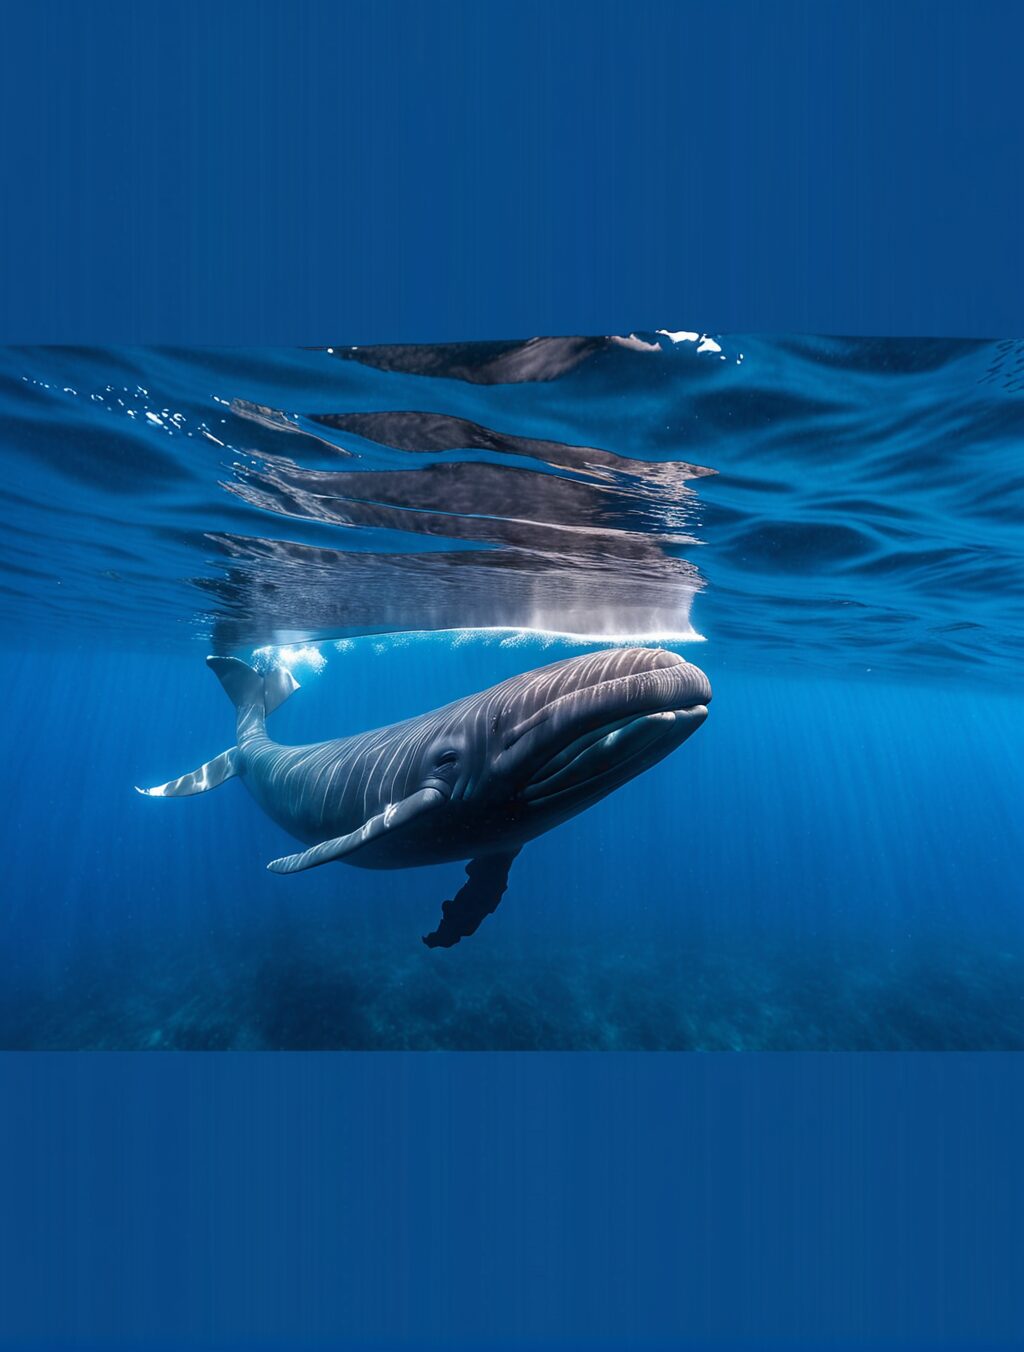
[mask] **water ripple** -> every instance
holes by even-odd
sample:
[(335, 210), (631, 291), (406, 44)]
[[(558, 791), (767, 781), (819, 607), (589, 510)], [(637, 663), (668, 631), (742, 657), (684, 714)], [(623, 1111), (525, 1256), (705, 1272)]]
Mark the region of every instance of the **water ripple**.
[(619, 337), (543, 338), (517, 342), (240, 352), (13, 349), (0, 352), (0, 409), (6, 472), (0, 530), (0, 613), (10, 630), (38, 642), (102, 633), (110, 643), (212, 643), (225, 650), (394, 630), (530, 628), (615, 639), (708, 637), (722, 661), (769, 668), (782, 663), (931, 676), (955, 666), (1012, 684), (1024, 649), (1024, 341), (728, 337), (662, 330)]

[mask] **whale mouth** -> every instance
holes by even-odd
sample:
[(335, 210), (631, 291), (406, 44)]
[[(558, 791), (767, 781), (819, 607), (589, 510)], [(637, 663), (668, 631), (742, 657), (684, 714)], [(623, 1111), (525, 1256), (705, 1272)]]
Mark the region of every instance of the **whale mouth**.
[(686, 707), (631, 714), (582, 734), (554, 755), (537, 770), (522, 793), (523, 798), (532, 804), (547, 803), (573, 790), (596, 787), (608, 779), (623, 776), (630, 777), (634, 763), (641, 758), (658, 759), (690, 736), (706, 719), (708, 712), (707, 704), (697, 703)]

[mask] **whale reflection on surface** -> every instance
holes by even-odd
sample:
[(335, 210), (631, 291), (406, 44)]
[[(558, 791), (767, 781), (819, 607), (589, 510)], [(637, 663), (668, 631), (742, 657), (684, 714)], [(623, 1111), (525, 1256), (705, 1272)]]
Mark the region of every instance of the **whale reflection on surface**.
[(539, 337), (524, 341), (489, 341), (432, 345), (378, 345), (362, 347), (341, 346), (327, 349), (333, 356), (362, 363), (380, 370), (451, 379), (486, 385), (554, 380), (572, 371), (593, 356), (617, 345), (636, 346), (640, 340), (607, 336), (569, 336), (565, 337)]
[[(681, 553), (692, 546), (699, 503), (689, 481), (713, 472), (687, 463), (636, 461), (606, 451), (510, 436), (453, 418), (405, 412), (398, 414), (317, 415), (315, 426), (345, 431), (417, 459), (413, 468), (382, 468), (340, 446), (342, 468), (304, 467), (296, 457), (265, 454), (246, 465), (236, 465), (228, 490), (257, 511), (329, 527), (356, 548), (327, 548), (279, 539), (212, 532), (208, 540), (231, 562), (226, 574), (200, 583), (218, 602), (214, 641), (224, 652), (287, 633), (302, 639), (425, 628), (533, 628), (602, 636), (663, 634), (691, 638), (690, 602), (701, 583), (699, 571)], [(469, 459), (422, 462), (425, 453), (461, 448), (518, 456), (535, 464)], [(236, 413), (265, 425), (279, 426), (280, 414), (235, 405)], [(292, 422), (292, 442), (329, 445)]]
[(1024, 619), (1019, 448), (1024, 432), (1024, 346), (1019, 342), (790, 337), (719, 338), (660, 330), (654, 333), (485, 343), (229, 352), (5, 350), (0, 357), (7, 476), (0, 514), (0, 614), (12, 632), (55, 633), (83, 625), (112, 644), (211, 645), (220, 653), (367, 633), (450, 628), (539, 629), (615, 642), (678, 642), (707, 634), (738, 662), (932, 674), (951, 663), (996, 678), (1019, 667)]

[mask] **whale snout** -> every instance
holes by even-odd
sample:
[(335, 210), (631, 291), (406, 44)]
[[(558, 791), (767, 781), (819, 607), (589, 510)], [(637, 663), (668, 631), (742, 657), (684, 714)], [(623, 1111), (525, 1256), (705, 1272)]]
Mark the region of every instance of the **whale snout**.
[(713, 692), (707, 674), (675, 653), (658, 647), (613, 650), (576, 659), (551, 669), (539, 702), (528, 701), (520, 719), (505, 730), (500, 764), (520, 779), (522, 797), (533, 805), (564, 803), (606, 792), (653, 764), (689, 738), (705, 722)]
[(679, 701), (679, 708), (704, 708), (704, 717), (713, 696), (709, 679), (702, 669), (673, 653), (662, 650), (656, 650), (663, 658), (674, 659), (652, 669), (666, 672), (675, 684), (675, 691)]
[(636, 649), (637, 655), (629, 671), (601, 682), (592, 689), (591, 696), (595, 706), (621, 710), (621, 714), (670, 711), (703, 711), (701, 718), (706, 717), (712, 694), (710, 681), (702, 669), (673, 652), (665, 649)]
[(706, 707), (712, 700), (712, 691), (709, 679), (702, 669), (670, 650), (661, 648), (624, 649), (622, 666), (609, 668), (591, 688), (594, 699), (600, 701), (620, 701), (637, 709), (646, 704), (653, 707), (680, 709)]
[(611, 650), (566, 662), (558, 673), (559, 679), (550, 683), (538, 705), (527, 706), (522, 717), (506, 729), (505, 746), (510, 747), (533, 731), (546, 726), (549, 736), (590, 725), (609, 724), (620, 718), (671, 710), (706, 707), (713, 696), (707, 674), (675, 653), (658, 647)]

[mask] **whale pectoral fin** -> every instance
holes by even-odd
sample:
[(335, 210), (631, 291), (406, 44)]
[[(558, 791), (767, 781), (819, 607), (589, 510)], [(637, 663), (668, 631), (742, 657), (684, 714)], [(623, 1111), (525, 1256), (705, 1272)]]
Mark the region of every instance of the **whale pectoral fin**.
[(436, 788), (425, 788), (388, 807), (382, 812), (370, 818), (353, 832), (320, 843), (305, 851), (273, 860), (267, 866), (270, 871), (280, 874), (289, 874), (318, 866), (347, 856), (384, 836), (398, 831), (434, 808), (446, 801), (445, 795)]
[(194, 771), (161, 785), (150, 788), (137, 787), (137, 792), (146, 796), (165, 797), (190, 796), (205, 792), (216, 787), (237, 775), (239, 754), (237, 747), (232, 747)]
[(471, 860), (466, 867), (467, 881), (453, 899), (442, 902), (442, 918), (437, 930), (423, 937), (423, 942), (430, 948), (455, 946), (462, 938), (473, 934), (485, 918), (495, 911), (507, 888), (509, 870), (519, 851), (514, 850), (506, 853), (487, 856)]

